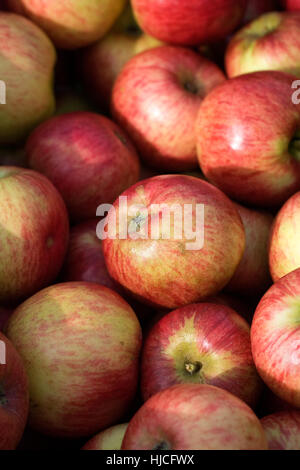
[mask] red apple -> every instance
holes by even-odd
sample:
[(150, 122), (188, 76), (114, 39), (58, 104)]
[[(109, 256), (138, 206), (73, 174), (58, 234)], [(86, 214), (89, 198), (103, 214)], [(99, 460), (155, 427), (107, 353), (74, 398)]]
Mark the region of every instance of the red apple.
[(287, 9), (285, 10), (294, 11), (300, 11), (300, 0), (282, 0), (283, 6)]
[(53, 41), (58, 48), (69, 49), (74, 49), (85, 46), (94, 42), (104, 36), (109, 30), (122, 11), (126, 3), (126, 0), (62, 0), (58, 1), (32, 0), (5, 0), (9, 9), (18, 13), (22, 13), (27, 16), (44, 30)]
[(119, 194), (138, 180), (139, 172), (139, 161), (135, 150), (129, 140), (120, 127), (107, 118), (94, 113), (84, 112), (78, 112), (55, 117), (45, 122), (34, 131), (27, 142), (27, 152), (29, 164), (32, 168), (42, 173), (50, 179), (62, 195), (66, 203), (70, 215), (73, 220), (83, 220), (95, 217), (97, 208), (100, 204), (111, 203), (117, 198)]
[(120, 450), (125, 433), (128, 426), (128, 422), (124, 424), (121, 424), (113, 426), (98, 434), (87, 442), (83, 447), (82, 450), (107, 450), (105, 451), (114, 450)]
[(220, 305), (203, 303), (189, 305), (174, 311), (164, 316), (150, 331), (144, 344), (142, 358), (141, 390), (145, 401), (153, 395), (176, 384), (185, 383), (214, 385), (224, 389), (235, 395), (252, 407), (256, 405), (261, 389), (261, 383), (256, 371), (252, 357), (250, 339), (250, 328), (246, 321), (230, 308)]
[(269, 255), (270, 268), (272, 277), (274, 282), (292, 271), (300, 267), (300, 249), (299, 245), (300, 227), (300, 192), (298, 192), (287, 201), (278, 213), (273, 226), (270, 242)]
[(296, 408), (300, 408), (300, 334), (299, 321), (300, 317), (299, 312), (300, 290), (300, 269), (292, 272), (275, 283), (264, 296), (257, 307), (254, 317), (251, 329), (251, 337), (253, 358), (259, 373), (266, 384), (276, 395)]
[(148, 165), (162, 169), (181, 171), (189, 170), (197, 167), (196, 144), (194, 124), (202, 99), (216, 86), (226, 80), (222, 71), (214, 64), (207, 59), (188, 49), (163, 46), (142, 53), (134, 57), (127, 63), (118, 77), (113, 91), (112, 102), (112, 111), (115, 118), (133, 139), (142, 157)]
[(15, 303), (22, 299), (31, 295), (54, 280), (59, 272), (67, 249), (69, 233), (69, 225), (66, 208), (61, 197), (50, 181), (39, 173), (21, 168), (2, 166), (0, 172), (0, 303)]
[(278, 206), (283, 203), (300, 188), (300, 153), (298, 147), (298, 134), (300, 134), (300, 106), (292, 102), (292, 84), (295, 78), (281, 72), (258, 72), (252, 74), (244, 75), (225, 82), (219, 86), (208, 95), (200, 107), (196, 128), (198, 148), (198, 158), (203, 172), (207, 178), (230, 196), (242, 202), (263, 207)]
[(0, 144), (15, 144), (27, 137), (33, 128), (53, 114), (55, 105), (53, 89), (53, 75), (56, 58), (55, 48), (44, 32), (30, 21), (16, 14), (0, 12), (0, 132)]
[[(110, 276), (143, 301), (148, 302), (159, 307), (172, 309), (201, 300), (220, 291), (229, 281), (241, 259), (245, 244), (244, 230), (240, 217), (231, 201), (219, 190), (201, 179), (183, 175), (161, 175), (140, 182), (130, 188), (116, 201), (105, 222), (108, 228), (104, 235), (103, 251)], [(116, 216), (116, 233), (111, 232), (115, 216)], [(127, 208), (122, 204), (126, 196)]]
[(260, 421), (263, 427), (267, 438), (269, 450), (300, 450), (300, 412), (284, 412), (273, 414), (265, 417)]
[(232, 279), (226, 287), (227, 290), (243, 295), (260, 295), (266, 292), (267, 288), (271, 285), (272, 282), (269, 270), (268, 255), (268, 248), (271, 226), (273, 222), (273, 216), (266, 212), (249, 209), (238, 204), (235, 205), (240, 215), (244, 225), (246, 237), (246, 246), (243, 257)]
[(262, 15), (262, 14), (270, 11), (274, 11), (278, 9), (278, 0), (248, 0), (247, 5), (246, 11), (244, 15), (243, 22), (245, 24), (250, 22)]
[(156, 394), (149, 399), (132, 418), (126, 431), (122, 446), (122, 450), (267, 450), (267, 444), (263, 429), (258, 419), (250, 408), (238, 398), (226, 391), (210, 385), (182, 384), (174, 386)]
[(224, 38), (233, 31), (238, 26), (242, 19), (246, 6), (246, 0), (163, 0), (132, 0), (132, 5), (138, 22), (143, 30), (152, 36), (166, 42), (181, 45), (196, 45), (213, 41)]
[(89, 436), (120, 421), (135, 395), (137, 383), (139, 351), (141, 344), (141, 328), (136, 316), (130, 306), (115, 292), (103, 286), (92, 283), (77, 282), (59, 284), (43, 290), (20, 305), (15, 311), (8, 324), (7, 333), (23, 359), (29, 379), (29, 389), (31, 400), (29, 422), (32, 427), (40, 432), (57, 437), (78, 437)]
[(106, 267), (102, 250), (102, 243), (96, 235), (96, 229), (99, 219), (93, 219), (77, 225), (71, 228), (69, 246), (62, 273), (62, 281), (81, 281), (97, 283), (117, 291), (121, 289), (113, 280), (109, 275)]
[(300, 60), (299, 56), (300, 40), (300, 13), (274, 12), (270, 12), (261, 16), (239, 31), (231, 40), (228, 46), (225, 59), (226, 65), (226, 70), (229, 77), (234, 77), (240, 75), (258, 71), (271, 70), (280, 71), (292, 74), (299, 78), (300, 74)]
[(27, 379), (22, 361), (19, 355), (9, 340), (0, 332), (0, 450), (12, 450), (16, 448), (22, 436), (25, 426), (27, 420), (29, 400)]

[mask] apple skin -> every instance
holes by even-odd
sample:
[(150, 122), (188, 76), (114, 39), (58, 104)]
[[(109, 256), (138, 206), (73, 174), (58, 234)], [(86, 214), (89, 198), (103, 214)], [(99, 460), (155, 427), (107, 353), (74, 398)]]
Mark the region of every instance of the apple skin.
[(3, 331), (5, 331), (5, 327), (13, 311), (13, 309), (11, 309), (3, 307), (0, 306), (0, 332)]
[(300, 223), (299, 219), (300, 213), (300, 192), (298, 192), (287, 201), (278, 213), (273, 226), (270, 240), (269, 255), (269, 261), (271, 274), (274, 281), (275, 282), (282, 277), (300, 267), (300, 250), (299, 245)]
[(27, 16), (35, 23), (42, 28), (53, 41), (58, 48), (67, 49), (75, 49), (86, 46), (98, 40), (106, 34), (121, 13), (126, 4), (126, 0), (63, 0), (57, 1), (31, 0), (5, 0), (9, 9), (18, 13), (22, 13)]
[(300, 0), (282, 0), (283, 5), (286, 10), (291, 11), (300, 11)]
[(232, 198), (244, 203), (262, 207), (278, 207), (300, 188), (300, 156), (297, 147), (297, 133), (300, 129), (300, 105), (293, 104), (291, 97), (293, 77), (281, 72), (256, 72), (231, 79), (214, 89), (204, 100), (199, 111), (196, 126), (198, 159), (203, 172), (207, 179), (216, 185)]
[(202, 100), (215, 86), (225, 81), (225, 75), (215, 64), (191, 50), (183, 48), (168, 46), (163, 46), (140, 53), (131, 59), (122, 70), (114, 86), (112, 98), (112, 113), (115, 119), (133, 140), (141, 156), (147, 165), (161, 170), (176, 171), (188, 171), (197, 167), (196, 143), (194, 125), (195, 120)]
[(248, 0), (247, 5), (246, 11), (244, 15), (243, 22), (245, 24), (249, 23), (249, 22), (254, 20), (263, 14), (267, 12), (274, 11), (278, 9), (278, 0)]
[(136, 17), (141, 29), (150, 35), (166, 42), (178, 45), (196, 45), (214, 41), (225, 38), (228, 34), (232, 33), (241, 21), (246, 7), (246, 0), (179, 0), (163, 0), (165, 1), (157, 0), (132, 0), (132, 6)]
[(23, 363), (19, 355), (11, 342), (0, 331), (0, 341), (5, 344), (6, 358), (6, 364), (0, 364), (0, 450), (14, 450), (20, 441), (24, 430), (28, 415), (29, 402), (28, 387), (28, 383)]
[(33, 294), (50, 283), (55, 279), (61, 268), (68, 245), (69, 233), (69, 223), (66, 209), (62, 198), (49, 180), (42, 175), (34, 171), (21, 168), (2, 166), (0, 170), (0, 243), (1, 247), (0, 256), (0, 304), (13, 304)]
[(124, 424), (121, 424), (113, 426), (98, 434), (87, 442), (82, 448), (82, 450), (107, 450), (105, 451), (114, 450), (121, 450), (121, 447), (124, 436), (128, 426), (128, 422)]
[(150, 331), (143, 346), (141, 369), (141, 389), (144, 402), (153, 395), (176, 384), (185, 383), (214, 385), (230, 392), (244, 401), (251, 407), (255, 406), (261, 391), (261, 381), (256, 371), (251, 352), (250, 333), (250, 328), (246, 321), (230, 308), (220, 305), (205, 303), (189, 305), (165, 315)]
[[(240, 217), (233, 204), (221, 191), (206, 182), (194, 177), (182, 175), (161, 175), (137, 183), (121, 195), (127, 197), (128, 209), (140, 203), (149, 210), (148, 225), (150, 236), (158, 226), (160, 238), (167, 235), (160, 221), (162, 217), (151, 217), (151, 204), (165, 204), (169, 207), (178, 203), (182, 209), (185, 204), (192, 204), (193, 210), (192, 222), (196, 224), (195, 204), (204, 204), (204, 245), (202, 249), (194, 250), (187, 249), (184, 235), (182, 240), (175, 239), (173, 228), (178, 226), (172, 222), (171, 240), (159, 240), (148, 238), (134, 240), (128, 236), (127, 239), (119, 239), (119, 199), (113, 204), (116, 212), (117, 230), (115, 239), (107, 237), (103, 242), (103, 251), (108, 271), (112, 278), (122, 285), (141, 300), (158, 307), (173, 309), (201, 300), (220, 291), (231, 278), (242, 257), (245, 245), (245, 237), (244, 230)], [(129, 226), (133, 223), (133, 217), (127, 214), (127, 222)], [(110, 211), (107, 218), (108, 228), (114, 211)], [(142, 228), (145, 221), (138, 220)]]
[(99, 221), (98, 219), (92, 219), (72, 227), (70, 231), (70, 239), (69, 246), (62, 273), (62, 281), (67, 282), (71, 282), (80, 281), (97, 283), (121, 293), (121, 289), (109, 275), (105, 263), (104, 256), (102, 250), (102, 241), (97, 237), (96, 232), (97, 225)]
[(31, 401), (29, 423), (33, 429), (48, 435), (71, 438), (89, 436), (120, 421), (135, 395), (138, 375), (138, 362), (141, 343), (141, 330), (140, 325), (132, 309), (117, 293), (99, 284), (79, 282), (58, 284), (43, 290), (20, 305), (13, 314), (8, 323), (7, 334), (23, 359), (29, 380), (29, 390)]
[(296, 412), (284, 412), (278, 413), (264, 417), (261, 421), (263, 427), (267, 438), (269, 450), (300, 450), (300, 411)]
[(267, 450), (267, 444), (263, 429), (258, 419), (250, 408), (238, 398), (224, 390), (210, 385), (182, 384), (176, 385), (154, 395), (142, 406), (129, 423), (122, 445), (122, 450)]
[(226, 290), (242, 295), (263, 295), (272, 283), (272, 281), (269, 270), (269, 265), (268, 250), (271, 227), (273, 222), (273, 216), (267, 212), (249, 209), (238, 204), (235, 205), (241, 217), (245, 229), (246, 239), (246, 245), (243, 257), (233, 277), (226, 287)]
[(29, 166), (48, 177), (62, 195), (72, 220), (81, 221), (95, 217), (97, 208), (101, 203), (111, 203), (128, 187), (135, 183), (139, 176), (139, 160), (136, 152), (127, 136), (120, 127), (109, 119), (96, 113), (82, 112), (76, 112), (52, 118), (44, 123), (35, 130), (28, 139), (26, 148)]
[(134, 56), (146, 50), (156, 47), (161, 46), (162, 42), (145, 34), (113, 31), (100, 41), (83, 50), (79, 63), (82, 71), (84, 82), (92, 97), (99, 106), (103, 106), (107, 109), (109, 109), (114, 84), (123, 67)]
[(251, 341), (253, 358), (258, 372), (268, 387), (280, 398), (296, 408), (300, 408), (300, 354), (299, 306), (300, 288), (300, 269), (297, 269), (281, 279), (270, 288), (259, 303), (255, 312), (251, 330)]
[(10, 13), (0, 12), (0, 60), (1, 80), (6, 84), (6, 105), (0, 104), (0, 144), (13, 144), (25, 138), (34, 127), (54, 113), (55, 103), (52, 81), (56, 56), (54, 47), (44, 32), (30, 21), (21, 16)]
[(300, 39), (300, 13), (274, 12), (270, 12), (261, 16), (240, 30), (231, 40), (226, 51), (225, 61), (227, 74), (229, 78), (244, 74), (260, 71), (280, 71), (300, 77), (300, 61), (299, 57)]

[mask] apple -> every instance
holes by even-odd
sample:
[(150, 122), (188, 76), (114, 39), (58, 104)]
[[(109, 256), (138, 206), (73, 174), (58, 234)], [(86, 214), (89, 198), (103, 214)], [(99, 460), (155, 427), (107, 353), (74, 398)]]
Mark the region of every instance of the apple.
[(135, 149), (122, 129), (109, 119), (96, 113), (82, 112), (75, 112), (52, 118), (41, 125), (32, 133), (27, 142), (27, 154), (30, 167), (43, 174), (50, 179), (62, 195), (72, 220), (80, 221), (95, 217), (97, 208), (101, 204), (114, 202), (119, 194), (138, 180), (139, 172), (139, 161)]
[(52, 83), (56, 55), (54, 47), (46, 35), (34, 24), (21, 16), (10, 13), (0, 12), (0, 69), (1, 91), (0, 118), (0, 144), (13, 144), (24, 139), (35, 126), (53, 114), (55, 105)]
[(121, 288), (117, 285), (109, 275), (106, 267), (102, 250), (102, 243), (96, 235), (96, 229), (99, 219), (92, 219), (76, 225), (71, 228), (70, 233), (70, 239), (69, 246), (62, 273), (62, 280), (66, 282), (75, 281), (81, 281), (97, 283), (117, 291), (121, 292)]
[(225, 59), (227, 75), (231, 78), (240, 75), (260, 71), (272, 70), (289, 73), (298, 77), (300, 76), (300, 61), (298, 52), (300, 47), (300, 13), (274, 12), (270, 12), (261, 16), (240, 30), (231, 40), (226, 51), (226, 55)]
[(155, 394), (176, 384), (185, 383), (214, 385), (230, 392), (238, 397), (252, 407), (256, 405), (261, 389), (261, 383), (256, 371), (252, 357), (250, 338), (250, 328), (246, 321), (230, 308), (220, 305), (205, 303), (189, 305), (165, 315), (150, 331), (143, 346), (141, 369), (141, 386), (142, 396), (145, 401)]
[(55, 279), (62, 265), (67, 248), (69, 233), (69, 223), (65, 206), (61, 197), (50, 181), (42, 175), (34, 171), (15, 167), (0, 166), (0, 300), (1, 304), (15, 303), (22, 299), (31, 295), (47, 285)]
[(96, 43), (83, 50), (79, 61), (86, 87), (90, 92), (92, 97), (100, 106), (104, 106), (109, 109), (114, 84), (124, 65), (134, 56), (146, 50), (160, 46), (164, 43), (145, 34), (137, 32), (126, 31), (120, 32), (113, 31)]
[(246, 245), (243, 257), (233, 277), (226, 287), (226, 290), (237, 293), (241, 295), (260, 295), (266, 292), (267, 288), (271, 285), (272, 282), (269, 270), (268, 253), (268, 247), (271, 228), (273, 221), (273, 216), (266, 212), (246, 208), (236, 203), (236, 207), (240, 215), (244, 225), (246, 237)]
[(261, 424), (251, 409), (241, 400), (225, 390), (209, 385), (181, 384), (175, 385), (152, 396), (139, 410), (130, 421), (122, 445), (122, 450), (257, 450), (267, 450), (267, 445), (265, 435)]
[[(242, 257), (245, 245), (244, 229), (239, 215), (232, 202), (219, 190), (205, 181), (194, 177), (182, 175), (161, 175), (137, 183), (122, 194), (122, 199), (117, 199), (104, 222), (103, 230), (98, 232), (103, 238), (103, 251), (108, 271), (111, 277), (144, 302), (149, 302), (156, 307), (173, 309), (201, 300), (220, 291), (228, 282), (234, 273)], [(123, 203), (126, 196), (127, 210)]]
[(300, 450), (300, 412), (284, 412), (273, 414), (265, 417), (260, 421), (263, 427), (267, 438), (269, 450)]
[(166, 42), (178, 45), (196, 45), (214, 41), (224, 38), (229, 34), (234, 31), (241, 21), (246, 7), (246, 0), (162, 0), (132, 0), (132, 6), (139, 24), (144, 31), (154, 37)]
[(263, 14), (270, 11), (274, 11), (278, 9), (278, 0), (248, 0), (247, 5), (246, 11), (244, 15), (243, 22), (244, 23), (246, 24), (262, 15)]
[(112, 450), (120, 450), (125, 433), (128, 426), (128, 422), (124, 424), (121, 424), (113, 426), (101, 432), (91, 439), (83, 446), (82, 450), (103, 450), (107, 451)]
[(193, 51), (183, 48), (167, 46), (163, 46), (140, 53), (131, 59), (122, 70), (114, 86), (112, 98), (112, 113), (115, 118), (133, 140), (146, 164), (160, 170), (177, 171), (187, 171), (197, 167), (196, 143), (194, 124), (200, 105), (204, 97), (217, 85), (225, 81), (225, 77), (222, 71), (212, 62)]
[(229, 196), (244, 203), (262, 207), (278, 207), (300, 188), (300, 153), (298, 147), (298, 133), (300, 136), (300, 106), (292, 102), (292, 84), (295, 78), (285, 73), (268, 71), (243, 75), (227, 81), (220, 85), (205, 98), (200, 108), (196, 125), (198, 159), (204, 175)]
[(0, 332), (0, 423), (0, 450), (14, 450), (17, 446), (22, 436), (25, 426), (27, 420), (29, 403), (28, 386), (26, 374), (21, 358), (10, 341)]
[(141, 328), (135, 314), (131, 308), (117, 293), (99, 284), (82, 282), (69, 282), (55, 285), (41, 291), (20, 305), (13, 314), (8, 323), (7, 334), (23, 359), (29, 379), (29, 390), (31, 401), (29, 424), (34, 429), (48, 435), (71, 438), (89, 436), (120, 421), (135, 395), (137, 383), (139, 353), (141, 345)]
[(300, 249), (299, 245), (300, 227), (300, 192), (298, 192), (287, 201), (278, 213), (273, 226), (270, 240), (269, 255), (270, 270), (274, 282), (292, 271), (300, 267)]
[(282, 0), (283, 6), (284, 6), (286, 10), (293, 11), (300, 11), (300, 0)]
[(253, 358), (258, 372), (266, 384), (277, 396), (296, 408), (300, 408), (300, 340), (299, 317), (300, 282), (300, 269), (297, 269), (279, 280), (269, 289), (260, 302), (257, 307), (252, 324), (251, 331), (251, 338)]
[(32, 0), (6, 0), (9, 9), (18, 13), (22, 12), (43, 29), (53, 41), (58, 48), (67, 49), (75, 49), (86, 46), (98, 40), (106, 34), (121, 13), (126, 4), (126, 0), (62, 0), (58, 1)]

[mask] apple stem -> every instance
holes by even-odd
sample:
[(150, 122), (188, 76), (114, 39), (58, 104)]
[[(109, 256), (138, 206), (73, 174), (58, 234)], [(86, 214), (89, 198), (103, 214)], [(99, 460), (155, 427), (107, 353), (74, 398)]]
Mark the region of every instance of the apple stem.
[(300, 139), (299, 130), (296, 135), (289, 145), (289, 151), (294, 158), (299, 161), (300, 161)]
[(193, 375), (200, 371), (203, 366), (200, 362), (194, 362), (196, 363), (190, 362), (185, 362), (185, 368), (187, 372), (191, 375)]

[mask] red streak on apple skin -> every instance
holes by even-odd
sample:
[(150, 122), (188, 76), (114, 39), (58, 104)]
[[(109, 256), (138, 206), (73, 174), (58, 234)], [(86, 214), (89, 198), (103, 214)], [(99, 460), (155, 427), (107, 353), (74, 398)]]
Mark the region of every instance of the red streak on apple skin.
[(210, 385), (182, 384), (176, 385), (153, 396), (146, 402), (134, 416), (130, 422), (125, 435), (122, 446), (122, 450), (151, 450), (164, 441), (171, 450), (236, 450), (267, 449), (266, 441), (262, 427), (258, 419), (250, 408), (241, 400), (224, 390)]
[(138, 21), (142, 27), (147, 33), (164, 41), (171, 43), (185, 45), (197, 45), (200, 43), (205, 43), (223, 38), (232, 32), (238, 25), (245, 10), (246, 0), (163, 0), (133, 0), (132, 5), (136, 13)]
[(251, 340), (253, 357), (258, 371), (262, 378), (270, 389), (282, 399), (298, 409), (300, 406), (300, 384), (299, 380), (300, 374), (300, 311), (299, 307), (300, 303), (300, 270), (299, 268), (281, 279), (269, 289), (260, 302), (255, 313), (251, 329)]
[(28, 376), (31, 401), (29, 420), (31, 426), (40, 432), (57, 437), (78, 437), (89, 436), (118, 422), (127, 411), (136, 392), (138, 373), (138, 361), (142, 338), (140, 325), (131, 307), (115, 292), (97, 284), (80, 282), (55, 285), (43, 290), (23, 303), (14, 313), (9, 322), (7, 332), (23, 359)]
[(269, 450), (300, 450), (300, 411), (290, 412), (286, 411), (284, 412), (276, 413), (265, 417), (260, 421), (264, 429), (268, 442)]
[[(254, 366), (251, 350), (249, 325), (231, 308), (219, 305), (202, 303), (190, 305), (172, 312), (163, 317), (150, 331), (143, 346), (141, 389), (145, 400), (156, 393), (178, 383), (205, 383), (223, 388), (234, 394), (253, 407), (256, 403), (261, 390), (261, 384)], [(192, 363), (200, 362), (202, 366), (200, 371), (192, 377), (185, 370), (185, 361)], [(175, 342), (177, 346), (173, 353), (167, 351)], [(218, 373), (214, 372), (218, 364)]]
[(300, 11), (300, 0), (282, 0), (282, 2), (285, 8), (290, 11)]
[(292, 91), (291, 87), (294, 77), (278, 72), (258, 72), (252, 74), (240, 76), (228, 81), (214, 89), (203, 102), (200, 109), (196, 127), (198, 147), (198, 156), (201, 167), (207, 178), (219, 187), (227, 194), (237, 200), (250, 204), (265, 207), (272, 207), (280, 205), (300, 188), (300, 164), (289, 154), (288, 146), (295, 133), (300, 126), (300, 105), (294, 105), (292, 101)]
[(6, 352), (6, 364), (0, 364), (0, 392), (4, 392), (5, 405), (0, 403), (0, 450), (11, 450), (15, 449), (23, 434), (28, 414), (29, 400), (27, 379), (21, 358), (10, 341), (0, 332), (0, 341), (5, 342)]
[[(186, 238), (179, 240), (151, 240), (153, 239), (134, 240), (130, 238), (123, 240), (106, 238), (103, 242), (103, 251), (108, 271), (112, 278), (142, 300), (157, 306), (171, 309), (201, 300), (220, 291), (232, 276), (241, 258), (244, 248), (244, 229), (240, 218), (233, 204), (218, 190), (208, 183), (193, 177), (181, 175), (163, 175), (137, 183), (122, 194), (127, 197), (128, 208), (134, 204), (142, 204), (150, 210), (152, 204), (161, 204), (165, 203), (170, 206), (175, 203), (180, 205), (187, 204), (204, 204), (205, 212), (204, 235), (204, 247), (200, 250), (186, 250)], [(114, 205), (118, 216), (119, 198)], [(148, 229), (150, 234), (152, 224), (149, 215)], [(193, 223), (195, 229), (195, 211)]]
[(111, 203), (117, 198), (119, 194), (138, 180), (139, 172), (139, 161), (136, 152), (125, 133), (115, 123), (103, 116), (87, 112), (75, 112), (52, 118), (36, 129), (30, 137), (27, 144), (27, 153), (30, 166), (48, 177), (61, 193), (65, 201), (71, 217), (76, 220), (82, 220), (95, 217), (97, 207), (103, 203)]
[[(136, 145), (142, 158), (150, 166), (171, 171), (183, 171), (192, 169), (197, 166), (196, 146), (194, 124), (202, 99), (216, 86), (226, 80), (222, 71), (212, 62), (188, 49), (164, 46), (150, 50), (136, 56), (129, 61), (120, 74), (115, 84), (112, 99), (112, 112), (114, 117), (127, 132)], [(193, 92), (189, 91), (184, 87), (190, 88)]]

